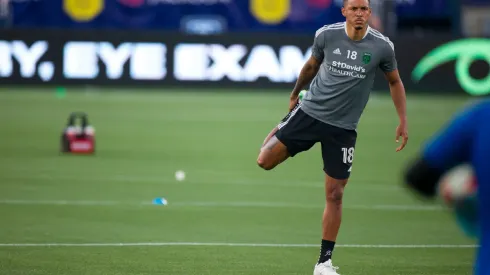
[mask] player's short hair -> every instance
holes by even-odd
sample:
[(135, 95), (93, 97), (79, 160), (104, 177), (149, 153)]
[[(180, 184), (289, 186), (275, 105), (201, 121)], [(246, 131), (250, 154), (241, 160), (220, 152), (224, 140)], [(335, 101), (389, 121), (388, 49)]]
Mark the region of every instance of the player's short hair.
[[(345, 6), (348, 0), (343, 0), (343, 5)], [(370, 5), (371, 1), (372, 0), (368, 0), (368, 4)]]

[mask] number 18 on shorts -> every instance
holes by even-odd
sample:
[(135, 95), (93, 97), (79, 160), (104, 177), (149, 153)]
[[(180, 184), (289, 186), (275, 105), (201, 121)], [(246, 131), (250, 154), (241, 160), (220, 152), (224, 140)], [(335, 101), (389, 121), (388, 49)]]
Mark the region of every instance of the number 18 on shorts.
[(332, 126), (329, 132), (330, 136), (320, 141), (322, 146), (322, 156), (324, 164), (324, 172), (331, 177), (338, 179), (347, 179), (351, 174), (355, 151), (355, 146), (357, 134), (355, 131), (343, 129)]
[(321, 143), (322, 156), (324, 165), (323, 169), (327, 175), (333, 178), (340, 179), (345, 179), (349, 178), (354, 157), (355, 146), (357, 137), (357, 131), (338, 127), (320, 121), (304, 113), (298, 105), (284, 118), (278, 126), (278, 130), (275, 136), (286, 146), (291, 158), (301, 152), (309, 150), (317, 142)]
[(344, 148), (341, 148), (343, 155), (343, 163), (350, 166), (349, 167), (348, 172), (351, 172), (352, 168), (352, 164), (354, 155), (354, 147), (349, 147), (351, 148), (342, 147)]

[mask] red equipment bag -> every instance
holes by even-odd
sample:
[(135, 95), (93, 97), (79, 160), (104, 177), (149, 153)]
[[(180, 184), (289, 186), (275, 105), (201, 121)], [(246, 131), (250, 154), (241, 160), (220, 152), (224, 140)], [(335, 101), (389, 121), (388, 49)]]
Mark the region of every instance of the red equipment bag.
[[(67, 125), (62, 134), (61, 139), (61, 152), (65, 153), (80, 154), (91, 154), (95, 153), (95, 131), (93, 127), (89, 124), (87, 114), (82, 112), (74, 112), (70, 114)], [(76, 121), (78, 117), (80, 120), (80, 125), (76, 125)]]

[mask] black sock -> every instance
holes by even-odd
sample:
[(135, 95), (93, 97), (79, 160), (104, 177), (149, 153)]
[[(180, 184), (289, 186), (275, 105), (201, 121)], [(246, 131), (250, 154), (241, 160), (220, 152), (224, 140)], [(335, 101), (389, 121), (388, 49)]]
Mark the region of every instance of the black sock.
[(322, 239), (321, 246), (320, 256), (318, 262), (319, 263), (323, 263), (331, 259), (335, 244), (335, 242), (330, 241)]

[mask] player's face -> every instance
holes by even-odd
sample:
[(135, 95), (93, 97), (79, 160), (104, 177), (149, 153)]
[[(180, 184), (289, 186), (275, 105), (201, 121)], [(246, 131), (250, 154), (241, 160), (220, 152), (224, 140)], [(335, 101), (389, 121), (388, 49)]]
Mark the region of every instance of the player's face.
[(348, 0), (342, 9), (342, 13), (346, 18), (347, 22), (352, 26), (354, 26), (356, 30), (361, 30), (366, 26), (371, 15), (371, 11), (368, 0)]

